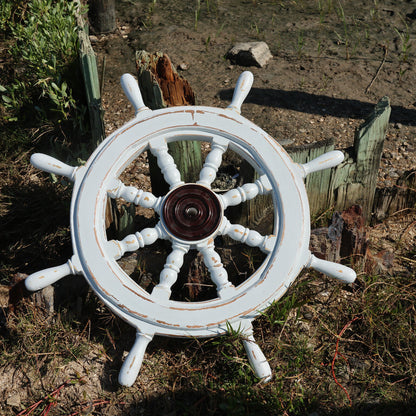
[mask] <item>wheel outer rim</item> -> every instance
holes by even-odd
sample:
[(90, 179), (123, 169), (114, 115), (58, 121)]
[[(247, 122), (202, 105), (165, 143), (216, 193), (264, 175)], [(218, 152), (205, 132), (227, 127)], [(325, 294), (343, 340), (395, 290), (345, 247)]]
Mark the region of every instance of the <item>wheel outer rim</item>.
[[(87, 163), (84, 176), (75, 183), (71, 207), (71, 229), (74, 253), (79, 258), (83, 274), (100, 299), (115, 313), (136, 328), (146, 328), (160, 335), (185, 336), (212, 336), (225, 332), (227, 323), (254, 318), (273, 301), (282, 296), (309, 259), (308, 247), (310, 234), (309, 207), (305, 187), (294, 163), (278, 143), (257, 126), (232, 111), (205, 107), (176, 107), (155, 111), (143, 119), (134, 119), (105, 140), (91, 156)], [(278, 228), (277, 243), (258, 270), (237, 288), (235, 296), (228, 299), (215, 299), (203, 302), (154, 301), (151, 296), (126, 275), (107, 251), (104, 218), (108, 187), (113, 177), (117, 177), (131, 161), (147, 147), (149, 142), (156, 137), (163, 136), (169, 141), (192, 137), (197, 139), (203, 136), (220, 136), (230, 140), (230, 147), (243, 154), (246, 159), (252, 158), (266, 173), (273, 187), (273, 203), (279, 214), (275, 220), (274, 229)]]

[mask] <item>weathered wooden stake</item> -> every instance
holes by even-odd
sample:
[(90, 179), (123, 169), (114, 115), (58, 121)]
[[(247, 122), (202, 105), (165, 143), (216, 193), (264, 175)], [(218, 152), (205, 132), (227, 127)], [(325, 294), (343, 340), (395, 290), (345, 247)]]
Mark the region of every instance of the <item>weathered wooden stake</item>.
[(376, 191), (373, 207), (373, 219), (379, 221), (395, 213), (411, 209), (416, 210), (416, 170), (406, 172), (397, 180), (396, 184), (391, 187), (379, 188)]
[(79, 47), (79, 53), (81, 69), (83, 76), (89, 114), (92, 140), (92, 143), (89, 143), (89, 148), (94, 149), (105, 137), (105, 132), (103, 120), (103, 112), (101, 102), (101, 94), (97, 67), (96, 58), (89, 39), (88, 32), (88, 26), (81, 15), (77, 16)]
[[(145, 51), (138, 51), (136, 55), (136, 62), (139, 84), (144, 102), (147, 106), (153, 110), (172, 106), (195, 105), (195, 97), (190, 85), (187, 80), (180, 76), (173, 67), (169, 57), (165, 54), (158, 52), (151, 54)], [(202, 167), (202, 159), (200, 142), (194, 141), (178, 141), (169, 145), (169, 150), (182, 176), (183, 182), (196, 182), (200, 171)], [(168, 187), (164, 180), (153, 156), (148, 152), (150, 168), (152, 188), (152, 192), (156, 195), (162, 195), (167, 193)]]
[[(374, 199), (376, 188), (378, 172), (382, 153), (385, 136), (388, 126), (391, 109), (388, 97), (383, 97), (376, 106), (374, 110), (356, 132), (353, 149), (346, 149), (347, 156), (342, 164), (330, 170), (325, 170), (313, 173), (307, 177), (306, 185), (312, 217), (331, 207), (337, 210), (343, 210), (357, 204), (362, 207), (364, 216), (367, 222), (371, 220)], [(299, 163), (304, 163), (334, 148), (333, 140), (303, 147), (287, 149), (293, 160)]]

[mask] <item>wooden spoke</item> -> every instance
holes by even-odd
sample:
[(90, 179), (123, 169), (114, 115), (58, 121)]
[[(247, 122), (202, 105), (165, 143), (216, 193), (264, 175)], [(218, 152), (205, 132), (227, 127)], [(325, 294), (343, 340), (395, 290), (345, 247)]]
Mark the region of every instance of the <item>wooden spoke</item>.
[(117, 179), (113, 183), (111, 187), (107, 192), (111, 198), (122, 198), (126, 201), (139, 205), (145, 208), (152, 208), (158, 213), (160, 212), (160, 208), (162, 197), (155, 197), (152, 193), (144, 191), (135, 187), (131, 186), (126, 186), (122, 181)]
[(240, 187), (235, 188), (229, 191), (222, 195), (217, 196), (222, 200), (224, 208), (225, 209), (230, 206), (234, 206), (246, 201), (254, 198), (258, 195), (261, 194), (261, 195), (269, 193), (272, 189), (272, 187), (266, 175), (262, 175), (260, 178), (253, 183), (249, 183), (245, 184)]
[(108, 242), (108, 248), (109, 250), (116, 260), (120, 258), (127, 252), (132, 252), (144, 247), (144, 246), (153, 244), (156, 240), (161, 239), (165, 239), (166, 235), (159, 221), (159, 223), (153, 228), (148, 228), (144, 229), (140, 232), (133, 233), (127, 236), (121, 241), (117, 240), (112, 240)]
[(152, 292), (152, 296), (159, 299), (169, 299), (171, 294), (171, 289), (172, 285), (176, 282), (181, 266), (182, 268), (184, 255), (189, 251), (190, 245), (183, 245), (174, 243), (172, 246), (172, 251), (167, 258), (163, 269), (160, 275), (160, 280), (158, 285), (154, 287)]
[(239, 224), (231, 224), (228, 219), (224, 218), (224, 225), (221, 231), (221, 235), (227, 235), (236, 241), (246, 244), (251, 247), (257, 247), (265, 253), (269, 253), (272, 249), (276, 240), (276, 236), (272, 235), (267, 236), (263, 236), (255, 230), (251, 230)]
[(170, 185), (170, 189), (174, 189), (173, 188), (184, 183), (181, 179), (181, 175), (174, 161), (173, 157), (169, 154), (168, 150), (168, 146), (166, 140), (160, 137), (159, 137), (150, 141), (149, 145), (151, 152), (157, 159), (157, 163), (163, 175), (166, 182)]
[(198, 246), (199, 251), (203, 256), (204, 262), (209, 271), (211, 280), (216, 284), (217, 288), (217, 293), (220, 298), (226, 298), (231, 296), (234, 292), (235, 287), (232, 284), (228, 279), (228, 274), (221, 261), (219, 254), (215, 251), (213, 242), (212, 244), (208, 243), (209, 244)]
[(217, 171), (220, 166), (222, 162), (222, 157), (225, 151), (227, 150), (229, 141), (222, 138), (215, 138), (212, 143), (211, 150), (207, 156), (203, 167), (200, 173), (199, 181), (196, 183), (206, 186), (210, 187), (212, 182), (215, 180)]

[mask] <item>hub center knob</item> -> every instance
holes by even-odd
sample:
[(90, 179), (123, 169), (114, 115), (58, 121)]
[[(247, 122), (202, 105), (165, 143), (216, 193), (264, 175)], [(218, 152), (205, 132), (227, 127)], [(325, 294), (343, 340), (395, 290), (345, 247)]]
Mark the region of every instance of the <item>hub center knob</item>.
[(193, 207), (188, 207), (186, 210), (186, 214), (189, 218), (193, 218), (197, 216), (198, 214), (198, 210), (197, 208), (192, 206)]
[(175, 189), (167, 195), (163, 206), (162, 213), (165, 225), (168, 230), (175, 237), (182, 240), (193, 241), (203, 240), (213, 234), (218, 228), (221, 222), (222, 216), (222, 207), (216, 194), (206, 187), (196, 184), (186, 184)]

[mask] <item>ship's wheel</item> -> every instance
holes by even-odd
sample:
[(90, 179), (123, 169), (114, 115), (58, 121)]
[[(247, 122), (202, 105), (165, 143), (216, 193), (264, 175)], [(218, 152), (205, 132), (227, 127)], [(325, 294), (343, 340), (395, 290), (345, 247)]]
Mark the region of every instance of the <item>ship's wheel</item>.
[[(274, 301), (281, 297), (304, 267), (311, 267), (347, 283), (353, 282), (356, 276), (354, 271), (344, 266), (318, 259), (309, 252), (310, 224), (309, 206), (304, 184), (304, 177), (311, 172), (335, 166), (343, 160), (343, 152), (332, 151), (306, 164), (296, 164), (276, 141), (257, 126), (240, 115), (240, 108), (252, 85), (253, 75), (244, 71), (237, 82), (231, 104), (225, 109), (198, 106), (174, 107), (152, 111), (144, 105), (137, 82), (132, 75), (124, 74), (121, 80), (122, 87), (135, 109), (135, 117), (103, 141), (84, 166), (72, 167), (44, 154), (33, 154), (30, 161), (33, 165), (45, 171), (66, 176), (74, 182), (70, 213), (71, 235), (74, 255), (65, 264), (34, 273), (25, 280), (28, 290), (39, 290), (68, 275), (82, 274), (100, 299), (116, 314), (137, 329), (136, 340), (120, 371), (119, 382), (127, 387), (133, 384), (139, 372), (147, 346), (155, 334), (178, 337), (211, 337), (224, 334), (232, 328), (240, 330), (249, 361), (257, 377), (266, 381), (271, 378), (270, 366), (253, 337), (252, 321)], [(158, 239), (168, 240), (172, 247), (156, 285), (150, 294), (124, 272), (117, 262), (126, 252), (140, 251), (144, 246), (153, 244)], [(155, 211), (160, 221), (153, 227), (142, 229), (120, 240), (108, 240), (105, 227), (106, 202), (108, 198), (118, 198)], [(186, 253), (196, 249), (202, 256), (211, 280), (216, 287), (217, 296), (205, 301), (188, 302), (171, 299), (171, 290), (176, 281)], [(227, 236), (250, 247), (258, 247), (266, 256), (258, 268), (239, 285), (232, 284), (214, 243), (217, 236)], [(232, 224), (227, 218), (227, 208), (267, 193), (271, 196), (274, 211), (272, 233), (266, 236), (239, 224)], [(126, 186), (119, 178), (128, 165), (146, 151), (151, 151), (170, 189), (166, 195), (159, 197), (136, 187)], [(169, 142), (192, 140), (209, 142), (210, 148), (196, 183), (184, 183), (168, 149)], [(214, 192), (211, 186), (227, 149), (234, 151), (257, 171), (259, 179), (222, 193)]]

